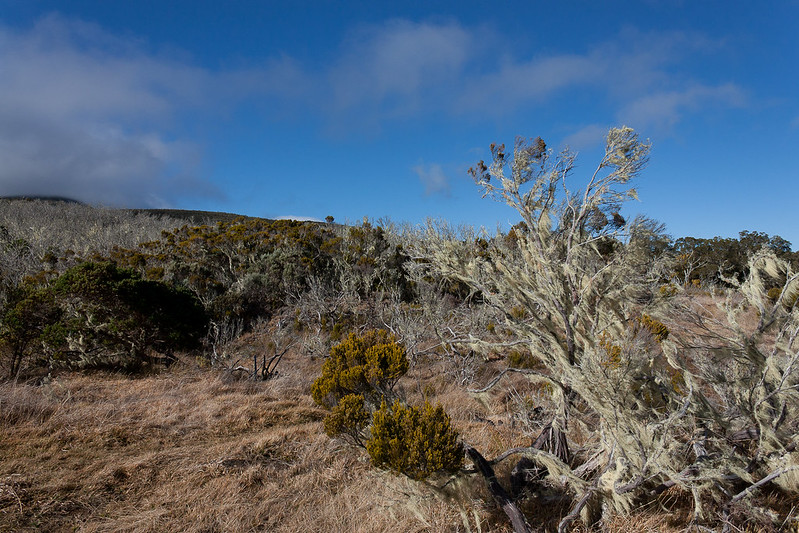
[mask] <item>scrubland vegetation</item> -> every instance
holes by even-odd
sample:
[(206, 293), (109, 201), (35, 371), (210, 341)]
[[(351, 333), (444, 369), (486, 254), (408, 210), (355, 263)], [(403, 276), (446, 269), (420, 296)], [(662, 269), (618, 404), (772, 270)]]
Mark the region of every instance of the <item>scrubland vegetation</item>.
[(573, 176), (574, 154), (552, 152), (541, 139), (517, 141), (512, 150), (492, 144), (492, 161), (478, 163), (470, 172), (485, 194), (516, 208), (520, 221), (510, 231), (493, 235), (436, 221), (420, 228), (366, 222), (355, 226), (228, 217), (187, 224), (174, 213), (124, 212), (49, 201), (0, 201), (0, 461), (0, 531), (795, 531), (799, 523), (799, 254), (781, 237), (743, 231), (738, 239), (669, 238), (656, 221), (621, 214), (647, 161), (649, 146), (626, 127), (609, 131), (605, 156), (590, 176)]

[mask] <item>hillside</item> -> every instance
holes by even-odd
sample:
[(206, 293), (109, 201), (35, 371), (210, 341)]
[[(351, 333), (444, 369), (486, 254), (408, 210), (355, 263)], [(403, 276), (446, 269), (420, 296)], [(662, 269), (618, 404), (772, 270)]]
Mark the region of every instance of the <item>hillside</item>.
[[(0, 531), (585, 531), (782, 530), (796, 525), (799, 505), (798, 421), (789, 414), (799, 408), (799, 275), (789, 242), (757, 232), (742, 232), (739, 239), (671, 239), (648, 219), (623, 220), (601, 186), (574, 206), (554, 202), (555, 187), (533, 187), (538, 200), (521, 199), (521, 185), (474, 171), (479, 184), (517, 206), (521, 220), (509, 232), (493, 235), (441, 223), (420, 228), (280, 221), (212, 214), (200, 224), (186, 223), (203, 213), (100, 209), (67, 202), (6, 200), (0, 213), (0, 372)], [(644, 157), (628, 130), (617, 131), (624, 150), (609, 150), (609, 157)], [(624, 184), (637, 167), (622, 162), (604, 179)], [(534, 143), (517, 155), (548, 168), (541, 148)]]
[[(237, 214), (212, 211), (169, 209), (126, 209), (122, 211), (128, 212), (134, 215), (142, 214), (157, 217), (161, 217), (179, 220), (191, 225), (212, 225), (221, 222), (230, 222), (243, 216)], [(254, 218), (246, 216), (242, 218)]]
[[(133, 377), (113, 374), (62, 374), (46, 384), (0, 384), (0, 427), (0, 531), (171, 532), (232, 531), (318, 532), (463, 531), (467, 523), (472, 531), (509, 531), (502, 513), (490, 504), (490, 496), (480, 484), (464, 488), (461, 503), (447, 501), (422, 485), (370, 467), (366, 453), (325, 435), (322, 422), (326, 412), (312, 402), (309, 388), (322, 363), (293, 352), (281, 365), (281, 375), (267, 382), (236, 380), (227, 372), (197, 369), (190, 361), (158, 375)], [(520, 422), (507, 399), (498, 397), (486, 404), (473, 399), (447, 377), (439, 363), (420, 364), (403, 382), (409, 401), (420, 401), (419, 384), (426, 390), (427, 400), (444, 403), (460, 431), (487, 454), (500, 453), (500, 443), (526, 444), (518, 434)], [(617, 517), (607, 525), (606, 531), (680, 531), (685, 524), (686, 502), (679, 492), (669, 491), (660, 499), (671, 515), (643, 509), (630, 518)], [(566, 503), (552, 503), (553, 494), (525, 504), (530, 521), (549, 530), (555, 527)]]

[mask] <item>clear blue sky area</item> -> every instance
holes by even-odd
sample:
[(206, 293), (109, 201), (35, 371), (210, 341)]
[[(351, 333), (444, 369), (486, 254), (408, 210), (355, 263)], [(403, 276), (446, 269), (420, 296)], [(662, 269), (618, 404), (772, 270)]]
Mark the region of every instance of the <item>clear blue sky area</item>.
[(551, 147), (570, 146), (581, 154), (573, 185), (592, 172), (607, 128), (625, 123), (653, 142), (652, 161), (638, 184), (640, 201), (628, 209), (664, 222), (671, 236), (735, 237), (742, 229), (780, 235), (799, 249), (799, 174), (799, 2), (679, 1), (359, 2), (171, 0), (0, 0), (0, 195), (61, 195), (104, 205), (218, 210), (274, 218), (286, 216), (358, 221), (364, 217), (421, 223), (429, 216), (489, 228), (518, 221), (511, 210), (482, 197), (465, 170), (487, 155), (491, 142), (511, 144), (516, 136), (543, 137)]

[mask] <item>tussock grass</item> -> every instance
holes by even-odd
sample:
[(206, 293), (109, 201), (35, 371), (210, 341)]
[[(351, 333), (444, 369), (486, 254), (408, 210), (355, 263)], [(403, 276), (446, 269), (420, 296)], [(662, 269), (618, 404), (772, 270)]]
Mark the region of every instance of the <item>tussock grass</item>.
[[(324, 434), (321, 421), (326, 413), (312, 402), (309, 390), (322, 362), (290, 352), (275, 379), (265, 382), (240, 381), (223, 372), (184, 365), (158, 374), (133, 378), (119, 375), (66, 373), (39, 384), (0, 384), (0, 531), (163, 532), (232, 532), (245, 531), (306, 532), (510, 532), (505, 515), (494, 506), (481, 478), (440, 491), (372, 468), (364, 451)], [(416, 365), (399, 384), (410, 404), (426, 400), (444, 405), (464, 439), (490, 458), (513, 446), (528, 446), (544, 420), (518, 416), (522, 403), (532, 408), (547, 403), (547, 393), (514, 376), (503, 392), (476, 396), (442, 375), (434, 360)], [(683, 531), (690, 521), (691, 497), (675, 487), (661, 495), (658, 508), (644, 508), (626, 517), (613, 517), (592, 531)], [(556, 482), (521, 504), (535, 531), (554, 531), (571, 504), (571, 496)], [(495, 466), (501, 482), (507, 487), (513, 459)], [(572, 531), (586, 531), (578, 520)], [(431, 481), (440, 488), (446, 479)], [(503, 362), (491, 362), (497, 372)]]
[(0, 384), (0, 531), (172, 532), (192, 531), (454, 531), (462, 521), (455, 510), (416, 487), (410, 497), (398, 479), (370, 468), (361, 452), (324, 435), (321, 423), (324, 412), (314, 405), (307, 391), (313, 374), (305, 371), (303, 381), (290, 371), (269, 383), (233, 382), (212, 371), (176, 371), (134, 379), (113, 375), (62, 375), (50, 384), (39, 386)]

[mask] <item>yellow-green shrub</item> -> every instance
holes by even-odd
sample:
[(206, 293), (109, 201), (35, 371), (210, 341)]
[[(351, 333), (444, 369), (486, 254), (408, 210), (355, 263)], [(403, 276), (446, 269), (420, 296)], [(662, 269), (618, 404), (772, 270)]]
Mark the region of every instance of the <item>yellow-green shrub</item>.
[(677, 295), (678, 289), (676, 285), (672, 283), (668, 283), (659, 287), (659, 292), (660, 296), (666, 298), (671, 297)]
[(399, 378), (407, 372), (409, 364), (404, 348), (396, 342), (395, 337), (382, 330), (371, 330), (359, 336), (353, 332), (342, 342), (331, 349), (330, 357), (324, 362), (321, 375), (313, 384), (311, 390), (314, 402), (331, 410), (343, 396), (351, 394), (361, 394), (368, 400), (379, 403), (380, 399), (391, 391)]
[(508, 355), (506, 361), (508, 366), (512, 368), (527, 369), (532, 369), (540, 366), (540, 361), (527, 350), (522, 351), (516, 350), (512, 350)]
[(606, 352), (606, 356), (601, 362), (602, 366), (615, 369), (621, 367), (622, 360), (621, 356), (622, 352), (622, 348), (612, 342), (610, 335), (603, 332), (599, 339), (599, 346)]
[[(782, 303), (785, 308), (789, 309), (793, 307), (799, 299), (799, 292), (796, 292), (792, 295), (788, 295), (783, 299)], [(782, 287), (771, 287), (767, 292), (767, 296), (772, 302), (776, 302), (782, 295), (783, 289)]]
[(357, 394), (349, 394), (340, 399), (338, 403), (331, 411), (325, 419), (323, 423), (325, 431), (329, 437), (335, 437), (344, 434), (348, 435), (354, 438), (357, 442), (361, 442), (364, 428), (368, 425), (370, 418), (370, 414), (366, 409), (363, 395)]
[(451, 424), (450, 419), (441, 406), (434, 407), (426, 402), (423, 407), (405, 406), (396, 401), (390, 409), (384, 401), (379, 409), (374, 413), (370, 438), (365, 445), (374, 466), (385, 468), (407, 476), (415, 480), (422, 480), (439, 471), (455, 471), (461, 467), (463, 462), (463, 448), (458, 439), (458, 434)]

